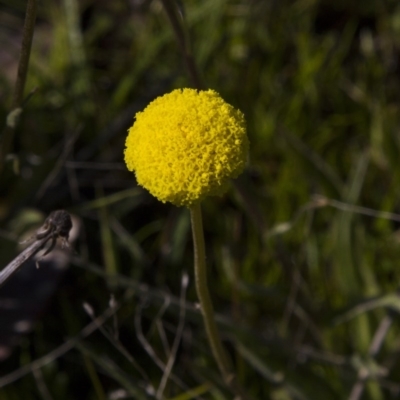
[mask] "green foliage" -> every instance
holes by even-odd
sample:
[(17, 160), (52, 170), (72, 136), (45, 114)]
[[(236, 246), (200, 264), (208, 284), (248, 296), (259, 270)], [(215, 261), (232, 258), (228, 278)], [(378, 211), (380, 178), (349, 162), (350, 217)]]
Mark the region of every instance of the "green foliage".
[[(400, 8), (396, 1), (364, 1), (360, 6), (344, 1), (185, 0), (178, 4), (190, 50), (207, 87), (217, 90), (226, 101), (245, 112), (251, 145), (248, 167), (224, 197), (206, 199), (203, 209), (210, 287), (218, 323), (234, 363), (239, 380), (251, 398), (280, 400), (361, 399), (398, 399), (400, 392), (399, 333), (399, 215), (383, 214), (400, 212), (400, 72)], [(1, 389), (1, 399), (45, 398), (43, 386), (56, 400), (116, 398), (118, 393), (133, 399), (232, 399), (211, 356), (196, 301), (188, 210), (159, 203), (138, 186), (123, 164), (124, 142), (135, 113), (159, 95), (180, 87), (192, 87), (173, 29), (160, 1), (41, 1), (39, 6), (25, 95), (25, 101), (13, 143), (13, 158), (9, 157), (0, 180), (0, 259), (3, 266), (15, 255), (19, 235), (37, 221), (38, 213), (64, 208), (80, 218), (81, 228), (69, 269), (29, 337), (25, 335), (0, 369), (2, 377), (42, 357), (80, 333), (91, 321), (81, 304), (89, 303), (96, 317), (108, 309), (112, 294), (119, 309), (88, 336), (82, 336), (71, 348), (43, 365), (38, 374), (29, 372)], [(20, 1), (1, 0), (0, 28), (2, 69), (0, 73), (0, 123), (5, 126), (15, 80), (25, 5)], [(183, 272), (190, 276), (186, 300), (180, 297)], [(177, 353), (170, 353), (174, 339), (182, 335)], [(164, 374), (170, 373), (161, 395), (159, 388)], [(171, 371), (165, 369), (170, 356), (175, 358)], [(185, 327), (178, 331), (182, 317)]]

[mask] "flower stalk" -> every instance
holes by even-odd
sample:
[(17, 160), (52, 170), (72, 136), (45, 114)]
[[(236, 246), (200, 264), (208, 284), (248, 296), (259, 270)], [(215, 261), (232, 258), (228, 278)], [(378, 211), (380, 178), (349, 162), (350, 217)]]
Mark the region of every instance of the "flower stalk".
[(236, 376), (233, 370), (231, 362), (224, 348), (221, 340), (219, 331), (215, 322), (214, 315), (214, 311), (208, 288), (207, 279), (204, 234), (203, 229), (201, 207), (200, 203), (197, 203), (190, 207), (193, 240), (194, 252), (194, 265), (196, 289), (200, 305), (200, 308), (208, 339), (214, 358), (225, 382), (235, 395), (235, 400), (248, 400), (249, 397), (237, 381)]
[(169, 202), (177, 206), (185, 206), (190, 208), (194, 247), (195, 277), (197, 293), (209, 343), (214, 357), (225, 382), (236, 396), (235, 400), (247, 398), (236, 380), (230, 360), (222, 344), (219, 332), (214, 319), (214, 312), (208, 288), (205, 257), (205, 247), (200, 204), (208, 196), (222, 195), (229, 187), (230, 180), (237, 177), (244, 169), (247, 159), (249, 143), (247, 136), (244, 115), (238, 110), (224, 101), (220, 95), (213, 90), (198, 90), (186, 88), (175, 90), (152, 101), (143, 111), (136, 114), (134, 125), (129, 129), (124, 156), (127, 168), (135, 173), (138, 184), (144, 187), (162, 202)]
[(224, 380), (228, 383), (232, 380), (232, 371), (230, 363), (222, 344), (219, 332), (214, 319), (214, 311), (208, 288), (205, 255), (205, 247), (202, 220), (201, 207), (198, 202), (190, 208), (192, 228), (194, 248), (194, 260), (195, 280), (197, 293), (200, 303), (200, 307), (209, 341), (213, 355), (217, 363)]

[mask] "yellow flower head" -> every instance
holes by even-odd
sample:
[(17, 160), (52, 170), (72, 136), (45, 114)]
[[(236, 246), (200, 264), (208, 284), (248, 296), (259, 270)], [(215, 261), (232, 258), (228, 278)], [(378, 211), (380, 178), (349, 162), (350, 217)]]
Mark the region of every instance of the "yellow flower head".
[(163, 202), (168, 201), (178, 206), (190, 206), (210, 195), (220, 195), (227, 189), (229, 180), (238, 176), (243, 170), (246, 162), (249, 144), (246, 133), (245, 122), (243, 114), (228, 104), (214, 90), (200, 91), (192, 89), (178, 89), (156, 99), (147, 106), (144, 111), (136, 114), (136, 121), (130, 129), (126, 140), (125, 161), (128, 169), (135, 172), (138, 183)]

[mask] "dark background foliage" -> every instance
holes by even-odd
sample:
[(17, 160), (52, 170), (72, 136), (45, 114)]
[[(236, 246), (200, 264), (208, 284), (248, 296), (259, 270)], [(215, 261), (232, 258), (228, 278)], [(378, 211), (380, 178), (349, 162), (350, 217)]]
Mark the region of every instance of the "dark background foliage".
[[(394, 0), (337, 1), (311, 0), (185, 0), (178, 4), (191, 52), (206, 86), (218, 91), (224, 99), (245, 112), (251, 144), (248, 167), (223, 198), (208, 198), (203, 205), (210, 287), (223, 337), (232, 357), (239, 380), (253, 399), (396, 399), (400, 398), (398, 267), (400, 206), (400, 106), (400, 5)], [(145, 0), (85, 1), (69, 0), (55, 1), (41, 0), (39, 4), (22, 115), (13, 141), (13, 149), (0, 180), (0, 266), (17, 256), (22, 233), (41, 224), (45, 214), (64, 207), (80, 221), (80, 232), (71, 255), (70, 269), (53, 281), (53, 294), (43, 303), (33, 296), (28, 301), (37, 303), (36, 322), (31, 333), (21, 336), (12, 353), (0, 365), (2, 377), (31, 363), (79, 334), (92, 319), (81, 305), (89, 304), (96, 316), (109, 308), (112, 295), (121, 308), (94, 333), (72, 344), (70, 351), (54, 357), (36, 372), (27, 374), (1, 389), (3, 399), (56, 399), (155, 398), (175, 339), (180, 337), (172, 372), (159, 399), (231, 399), (212, 359), (195, 301), (189, 211), (159, 202), (138, 186), (123, 164), (124, 140), (135, 113), (143, 109), (152, 99), (175, 88), (192, 87), (177, 40), (161, 2)], [(26, 3), (22, 0), (0, 0), (0, 124), (5, 127), (15, 81)], [(183, 273), (190, 276), (185, 308), (180, 299)], [(31, 287), (40, 287), (44, 281), (31, 264)], [(16, 281), (11, 292), (25, 294)], [(11, 324), (0, 315), (0, 325)]]

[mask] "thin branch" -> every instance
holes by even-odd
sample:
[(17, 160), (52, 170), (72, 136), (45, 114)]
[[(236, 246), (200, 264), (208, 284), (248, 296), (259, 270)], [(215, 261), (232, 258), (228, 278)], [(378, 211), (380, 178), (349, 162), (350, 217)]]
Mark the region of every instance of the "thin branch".
[(184, 30), (179, 20), (177, 8), (174, 1), (168, 0), (161, 0), (164, 8), (169, 19), (176, 38), (181, 51), (186, 69), (191, 80), (196, 89), (203, 89), (204, 85), (201, 80), (199, 71), (197, 67), (194, 59), (190, 52), (187, 38)]
[(134, 320), (136, 334), (138, 338), (139, 342), (140, 342), (144, 349), (154, 362), (162, 371), (165, 369), (165, 365), (157, 355), (154, 350), (153, 348), (146, 338), (144, 334), (142, 329), (141, 318), (141, 311), (143, 307), (143, 304), (140, 304), (137, 309)]
[[(393, 322), (393, 318), (389, 315), (386, 315), (381, 321), (375, 333), (369, 348), (368, 354), (371, 358), (375, 358), (379, 352), (383, 344), (389, 330)], [(369, 377), (369, 373), (367, 369), (363, 368), (360, 368), (357, 380), (354, 384), (352, 388), (351, 392), (349, 396), (349, 400), (359, 400), (364, 392), (366, 381)]]
[(82, 128), (78, 127), (75, 132), (70, 136), (72, 137), (67, 138), (63, 147), (61, 154), (58, 158), (53, 169), (52, 170), (41, 185), (37, 192), (35, 196), (36, 201), (40, 199), (51, 185), (56, 178), (60, 171), (64, 165), (66, 160), (73, 149), (74, 144), (78, 138), (81, 132)]
[(41, 369), (37, 369), (33, 371), (33, 375), (35, 379), (37, 386), (39, 392), (43, 400), (53, 400), (53, 398), (50, 393), (48, 388), (43, 377), (42, 371)]
[(12, 152), (12, 146), (16, 124), (21, 111), (20, 109), (22, 102), (28, 68), (35, 23), (37, 10), (37, 0), (28, 0), (25, 19), (22, 36), (22, 43), (20, 56), (16, 81), (13, 94), (10, 114), (16, 115), (16, 118), (8, 118), (6, 127), (4, 130), (2, 139), (0, 145), (0, 174), (4, 166), (5, 159), (8, 153)]
[(177, 330), (172, 347), (171, 352), (164, 371), (156, 396), (157, 399), (162, 399), (163, 393), (174, 364), (176, 356), (181, 339), (184, 326), (185, 316), (185, 311), (186, 293), (188, 285), (189, 279), (187, 274), (184, 274), (182, 278), (182, 284), (180, 302), (180, 306), (179, 321)]
[[(135, 328), (138, 339), (144, 349), (152, 359), (157, 366), (158, 366), (161, 371), (165, 371), (166, 366), (157, 355), (151, 345), (147, 340), (143, 333), (141, 322), (141, 309), (143, 308), (143, 304), (140, 304), (137, 309), (134, 320)], [(171, 375), (171, 379), (181, 388), (187, 389), (186, 384), (182, 381), (175, 375)]]
[(109, 308), (102, 314), (82, 329), (80, 333), (44, 356), (28, 364), (9, 374), (0, 377), (0, 388), (10, 384), (27, 375), (34, 372), (35, 370), (40, 369), (62, 356), (72, 349), (83, 339), (90, 335), (100, 327), (108, 319), (117, 312), (120, 306)]
[(314, 197), (315, 205), (320, 207), (329, 206), (347, 212), (351, 212), (371, 217), (380, 218), (398, 222), (400, 222), (400, 214), (382, 211), (377, 210), (361, 206), (358, 206), (351, 204), (332, 199), (327, 198), (321, 195), (315, 195)]
[[(150, 386), (152, 388), (151, 382), (149, 377), (145, 371), (136, 361), (116, 336), (114, 331), (114, 335), (110, 334), (111, 333), (100, 324), (98, 327), (99, 330), (104, 336), (133, 366), (140, 374), (142, 377)], [(84, 304), (84, 309), (89, 317), (95, 322), (96, 319), (93, 307), (87, 303)], [(115, 308), (117, 304), (114, 301), (110, 308)], [(116, 314), (113, 315), (116, 317)]]

